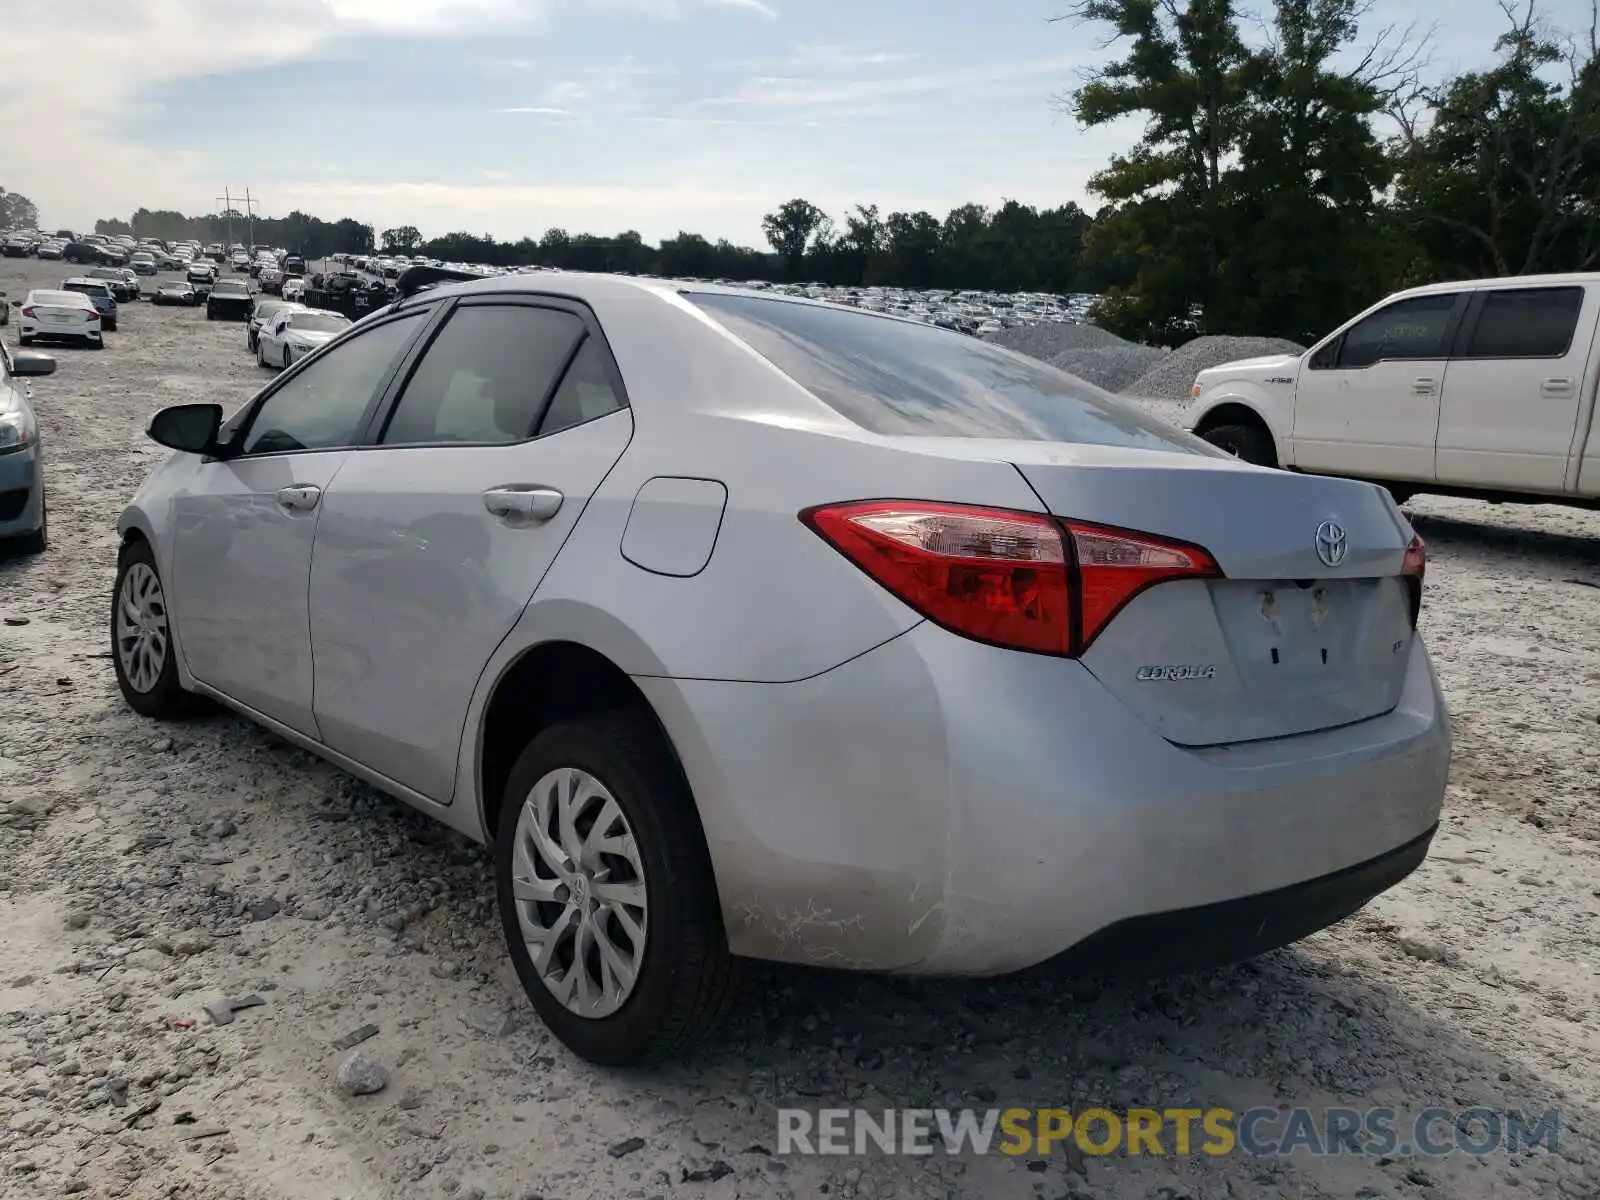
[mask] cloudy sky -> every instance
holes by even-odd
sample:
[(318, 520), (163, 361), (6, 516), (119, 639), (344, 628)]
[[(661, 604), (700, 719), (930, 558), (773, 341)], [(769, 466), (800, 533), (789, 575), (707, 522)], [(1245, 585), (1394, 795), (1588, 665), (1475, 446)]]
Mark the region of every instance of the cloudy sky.
[[(350, 215), (382, 227), (409, 221), (432, 235), (460, 228), (505, 237), (563, 227), (606, 234), (633, 227), (651, 241), (685, 229), (759, 245), (761, 215), (797, 194), (838, 215), (856, 201), (942, 213), (965, 201), (1085, 202), (1086, 178), (1132, 138), (1128, 128), (1081, 131), (1051, 103), (1104, 54), (1094, 31), (1046, 21), (1066, 0), (342, 0), (74, 0), (66, 26), (52, 4), (13, 5), (0, 30), (7, 62), (0, 126), (8, 131), (0, 184), (35, 199), (48, 226), (79, 226), (142, 206), (213, 212), (225, 187), (251, 190), (271, 216), (297, 208), (331, 219)], [(1494, 0), (1379, 0), (1371, 25), (1410, 21), (1440, 5), (1431, 58), (1436, 72), (1482, 63), (1504, 21)], [(1552, 20), (1576, 26), (1590, 0), (1545, 0)]]

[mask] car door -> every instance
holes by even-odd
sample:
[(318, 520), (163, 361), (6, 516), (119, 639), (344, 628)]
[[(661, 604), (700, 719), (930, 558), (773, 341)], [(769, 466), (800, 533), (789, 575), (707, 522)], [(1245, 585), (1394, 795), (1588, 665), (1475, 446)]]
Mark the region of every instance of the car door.
[(259, 335), (260, 358), (270, 365), (283, 365), (282, 340), (289, 323), (289, 313), (282, 313), (271, 316), (263, 326)]
[(352, 455), (324, 497), (311, 574), (310, 606), (317, 720), (326, 744), (436, 802), (451, 801), (465, 712), (483, 667), (516, 622), (593, 494), (631, 438), (632, 422), (614, 362), (592, 315), (577, 305), (488, 297), (460, 302), (421, 354), (394, 402), (376, 445)]
[(1449, 348), (1470, 294), (1464, 291), (1425, 294), (1395, 300), (1368, 314), (1322, 345), (1308, 359), (1297, 384), (1293, 432), (1293, 463), (1302, 470), (1380, 479), (1433, 481), (1434, 450)]
[(198, 464), (191, 481), (174, 499), (170, 595), (186, 666), (195, 678), (242, 704), (312, 737), (317, 735), (312, 709), (312, 670), (306, 596), (320, 499), (365, 428), (389, 377), (425, 318), (414, 312), (371, 327), (286, 376), (224, 431), (238, 454)]
[(1597, 319), (1600, 315), (1600, 287), (1571, 284), (1556, 286), (1490, 288), (1479, 291), (1467, 313), (1446, 374), (1437, 445), (1437, 478), (1440, 483), (1557, 493), (1565, 488), (1583, 399), (1594, 387), (1588, 380)]

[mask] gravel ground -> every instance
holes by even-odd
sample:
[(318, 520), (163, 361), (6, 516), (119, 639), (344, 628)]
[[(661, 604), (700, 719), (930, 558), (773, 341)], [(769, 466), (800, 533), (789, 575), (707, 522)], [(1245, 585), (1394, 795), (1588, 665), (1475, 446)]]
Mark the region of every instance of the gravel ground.
[[(651, 1074), (593, 1070), (552, 1042), (522, 999), (499, 944), (485, 853), (267, 733), (222, 714), (169, 728), (139, 720), (116, 697), (105, 634), (118, 510), (159, 455), (140, 433), (155, 406), (192, 398), (240, 402), (261, 382), (236, 324), (209, 324), (196, 312), (130, 305), (104, 353), (62, 351), (59, 373), (34, 385), (49, 456), (52, 548), (40, 558), (0, 563), (0, 1143), (0, 1197), (28, 1200), (59, 1195), (206, 1200), (655, 1197), (1110, 1197), (1205, 1200), (1227, 1197), (1593, 1197), (1600, 1193), (1600, 724), (1600, 517), (1555, 510), (1422, 501), (1411, 510), (1434, 549), (1424, 621), (1455, 716), (1458, 753), (1443, 830), (1424, 868), (1343, 925), (1246, 966), (1136, 988), (1027, 978), (977, 982), (910, 981), (761, 967), (724, 1027), (693, 1062)], [(1253, 1104), (1561, 1109), (1560, 1152), (1438, 1158), (1089, 1157), (1058, 1152), (1047, 1160), (774, 1157), (776, 1105), (1248, 1107)], [(0, 260), (0, 286), (13, 294), (63, 273), (47, 264)], [(335, 1044), (366, 1025), (376, 1030), (355, 1052)], [(216, 1023), (206, 1006), (255, 1002)]]

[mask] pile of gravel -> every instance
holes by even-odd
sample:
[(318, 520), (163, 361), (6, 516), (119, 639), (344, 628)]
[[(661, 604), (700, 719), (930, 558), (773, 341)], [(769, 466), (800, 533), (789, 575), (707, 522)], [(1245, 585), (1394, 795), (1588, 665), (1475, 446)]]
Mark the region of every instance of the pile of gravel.
[(1119, 392), (1149, 372), (1170, 353), (1166, 349), (1124, 342), (1099, 348), (1068, 350), (1056, 355), (1049, 361), (1055, 366), (1110, 392)]
[(1126, 395), (1153, 399), (1180, 400), (1189, 396), (1196, 375), (1199, 371), (1242, 359), (1279, 354), (1300, 354), (1306, 347), (1286, 339), (1221, 335), (1209, 335), (1194, 339), (1169, 353), (1142, 375), (1118, 389)]
[(985, 335), (985, 340), (1020, 353), (1049, 362), (1058, 355), (1068, 351), (1097, 349), (1114, 346), (1126, 346), (1131, 344), (1114, 334), (1093, 325), (1067, 322), (1048, 322), (1039, 324), (1018, 326)]

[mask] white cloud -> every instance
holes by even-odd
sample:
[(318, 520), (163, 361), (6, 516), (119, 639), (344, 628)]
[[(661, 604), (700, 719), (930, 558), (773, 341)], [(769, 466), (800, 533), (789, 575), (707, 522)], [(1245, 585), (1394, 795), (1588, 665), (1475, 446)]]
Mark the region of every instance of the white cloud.
[(1085, 64), (1082, 55), (1029, 61), (978, 65), (912, 75), (894, 75), (858, 79), (818, 78), (796, 75), (756, 75), (748, 78), (731, 93), (696, 101), (693, 108), (743, 106), (797, 109), (816, 109), (859, 105), (936, 93), (946, 97), (962, 97), (1044, 76), (1059, 76)]
[[(556, 0), (191, 0), (73, 0), (68, 43), (64, 43), (60, 11), (46, 4), (7, 4), (3, 34), (5, 80), (0, 92), (0, 130), (37, 130), (39, 113), (49, 113), (49, 136), (30, 133), (8, 138), (0, 185), (27, 195), (39, 205), (45, 222), (55, 225), (83, 224), (98, 216), (125, 214), (142, 205), (206, 211), (223, 182), (203, 156), (179, 144), (145, 145), (127, 137), (119, 126), (147, 109), (142, 97), (193, 76), (252, 70), (306, 59), (342, 37), (375, 33), (416, 37), (500, 27), (534, 28), (557, 12)], [(689, 2), (704, 8), (769, 9), (764, 0), (635, 0), (661, 16), (675, 16)], [(575, 77), (586, 98), (621, 102), (627, 87), (614, 73)], [(541, 101), (529, 109), (563, 108), (562, 103)], [(285, 192), (285, 207), (305, 205)], [(582, 0), (592, 6), (616, 0)]]

